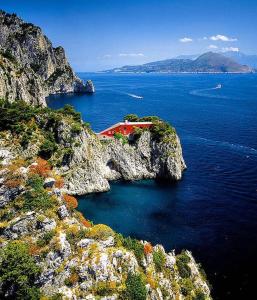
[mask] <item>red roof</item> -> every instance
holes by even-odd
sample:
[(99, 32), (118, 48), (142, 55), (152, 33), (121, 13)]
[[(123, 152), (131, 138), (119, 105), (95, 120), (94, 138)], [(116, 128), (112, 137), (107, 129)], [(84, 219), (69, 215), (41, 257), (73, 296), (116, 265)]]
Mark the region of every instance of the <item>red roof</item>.
[(99, 135), (111, 137), (116, 133), (120, 133), (127, 136), (133, 133), (135, 127), (140, 128), (149, 128), (152, 124), (152, 122), (132, 122), (124, 121), (126, 122), (121, 122), (117, 123), (110, 127), (104, 130), (97, 134)]

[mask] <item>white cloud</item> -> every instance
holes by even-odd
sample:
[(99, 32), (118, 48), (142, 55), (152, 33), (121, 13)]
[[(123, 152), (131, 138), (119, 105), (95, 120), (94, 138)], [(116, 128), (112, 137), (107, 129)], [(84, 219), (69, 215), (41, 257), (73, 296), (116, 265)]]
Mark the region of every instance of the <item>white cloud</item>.
[(211, 49), (218, 49), (218, 46), (214, 45), (209, 45), (208, 48)]
[(223, 49), (222, 47), (222, 52), (225, 52), (229, 51), (234, 52), (238, 52), (241, 50), (237, 47), (224, 47)]
[(179, 39), (180, 42), (185, 43), (193, 42), (193, 39), (186, 37)]
[(121, 53), (120, 52), (119, 57), (142, 57), (145, 55), (142, 53)]
[(210, 40), (215, 41), (231, 42), (234, 42), (238, 40), (237, 38), (231, 38), (224, 35), (221, 35), (219, 34), (215, 36), (212, 36), (211, 35)]

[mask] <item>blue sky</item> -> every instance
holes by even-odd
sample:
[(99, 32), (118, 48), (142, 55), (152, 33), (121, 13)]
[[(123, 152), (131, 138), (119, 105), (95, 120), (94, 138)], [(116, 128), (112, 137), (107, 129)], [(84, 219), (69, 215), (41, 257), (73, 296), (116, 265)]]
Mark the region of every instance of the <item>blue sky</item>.
[(210, 50), (219, 51), (225, 51), (226, 49), (239, 50), (246, 53), (257, 53), (257, 37), (256, 33), (257, 23), (257, 0), (139, 0), (26, 0), (0, 0), (0, 8), (9, 12), (14, 12), (27, 21), (40, 26), (55, 46), (61, 45), (65, 48), (68, 58), (76, 71), (95, 71), (128, 64), (139, 64), (151, 61), (169, 58), (183, 54), (194, 54), (206, 52)]

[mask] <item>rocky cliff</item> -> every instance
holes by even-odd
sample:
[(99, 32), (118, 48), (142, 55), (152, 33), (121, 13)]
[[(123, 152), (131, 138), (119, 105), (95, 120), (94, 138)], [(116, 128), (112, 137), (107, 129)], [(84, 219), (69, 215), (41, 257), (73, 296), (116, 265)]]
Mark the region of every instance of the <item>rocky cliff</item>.
[(63, 47), (54, 48), (48, 38), (45, 36), (40, 28), (29, 23), (23, 21), (14, 14), (10, 15), (0, 10), (0, 98), (8, 99), (9, 101), (20, 100), (26, 101), (27, 103), (45, 105), (45, 97), (50, 94), (76, 92), (83, 93), (88, 91), (88, 86), (85, 86), (81, 80), (76, 76), (67, 60)]
[[(161, 245), (152, 246), (149, 242), (126, 238), (114, 232), (111, 228), (102, 224), (94, 225), (76, 211), (77, 203), (75, 198), (66, 194), (61, 177), (56, 174), (47, 161), (40, 159), (15, 159), (6, 149), (0, 152), (2, 159), (0, 166), (0, 248), (0, 297), (10, 299), (68, 299), (107, 300), (125, 299), (130, 300), (195, 299), (211, 299), (210, 292), (204, 273), (195, 261), (190, 252), (186, 251), (176, 255), (174, 251), (167, 253)], [(4, 143), (3, 136), (0, 142)]]
[(119, 140), (101, 141), (81, 119), (79, 114), (69, 106), (57, 111), (46, 108), (34, 107), (20, 101), (12, 103), (1, 101), (0, 118), (0, 286), (0, 298), (15, 299), (97, 299), (106, 300), (125, 299), (129, 300), (196, 299), (211, 299), (210, 292), (204, 273), (187, 250), (177, 255), (172, 251), (167, 254), (161, 245), (152, 246), (149, 242), (124, 237), (103, 224), (94, 225), (76, 210), (77, 200), (69, 194), (103, 191), (109, 188), (108, 180), (121, 179), (128, 180), (157, 177), (172, 180), (180, 180), (185, 165), (178, 136), (173, 128), (159, 120), (151, 131), (138, 132), (132, 143), (123, 138)]
[[(27, 158), (39, 155), (50, 160), (57, 173), (65, 177), (65, 187), (70, 194), (82, 194), (105, 191), (109, 189), (109, 181), (118, 179), (133, 180), (148, 178), (160, 178), (175, 181), (181, 179), (182, 173), (185, 168), (180, 142), (174, 128), (159, 119), (153, 129), (140, 132), (132, 143), (125, 139), (102, 140), (92, 132), (88, 126), (81, 121), (80, 114), (75, 112), (71, 106), (65, 106), (63, 110), (55, 111), (31, 107), (22, 103), (7, 104), (3, 102), (2, 107), (0, 125), (9, 130), (5, 140), (6, 149), (10, 149), (14, 156)], [(13, 143), (14, 139), (18, 143)]]
[[(124, 143), (120, 140), (100, 141), (96, 136), (87, 132), (83, 132), (75, 138), (75, 148), (69, 162), (57, 169), (61, 174), (65, 174), (67, 191), (72, 194), (84, 194), (94, 192), (100, 192), (110, 190), (109, 181), (121, 179), (126, 180), (136, 180), (150, 178), (160, 178), (175, 181), (181, 179), (182, 173), (185, 168), (180, 142), (178, 136), (174, 134), (170, 142), (157, 142), (153, 137), (150, 131), (144, 131), (135, 144)], [(76, 142), (80, 143), (80, 147), (76, 147)]]

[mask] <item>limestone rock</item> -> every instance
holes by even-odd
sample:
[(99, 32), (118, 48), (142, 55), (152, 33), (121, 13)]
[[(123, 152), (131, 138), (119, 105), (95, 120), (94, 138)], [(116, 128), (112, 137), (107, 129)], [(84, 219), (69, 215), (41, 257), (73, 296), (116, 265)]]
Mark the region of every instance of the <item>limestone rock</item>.
[[(109, 190), (109, 181), (118, 179), (131, 180), (136, 180), (150, 178), (160, 178), (172, 181), (181, 180), (183, 171), (186, 167), (183, 157), (180, 141), (177, 135), (174, 135), (173, 140), (166, 142), (158, 142), (153, 139), (150, 132), (145, 131), (135, 145), (123, 144), (118, 140), (112, 140), (107, 143), (101, 143), (97, 136), (87, 133), (81, 133), (77, 138), (79, 142), (79, 147), (74, 148), (74, 152), (68, 163), (58, 169), (58, 173), (66, 173), (66, 182), (65, 187), (68, 193), (73, 194), (83, 194), (95, 192), (101, 192)], [(60, 134), (60, 140), (64, 139)]]
[(65, 205), (63, 205), (59, 207), (57, 212), (60, 218), (63, 219), (67, 217), (69, 217), (69, 213)]
[(44, 182), (44, 187), (47, 188), (52, 188), (54, 185), (56, 180), (53, 178), (49, 178), (49, 177), (45, 179)]
[(75, 74), (67, 60), (64, 49), (61, 47), (54, 48), (48, 38), (45, 36), (40, 28), (30, 23), (26, 23), (14, 14), (10, 15), (2, 11), (0, 13), (0, 59), (1, 63), (0, 74), (0, 98), (8, 99), (9, 101), (22, 100), (35, 105), (46, 105), (45, 99), (48, 95), (52, 94), (76, 92), (77, 93), (85, 93), (88, 89), (80, 79)]
[(85, 88), (85, 91), (88, 93), (94, 93), (95, 92), (95, 88), (93, 82), (91, 80), (87, 80)]

